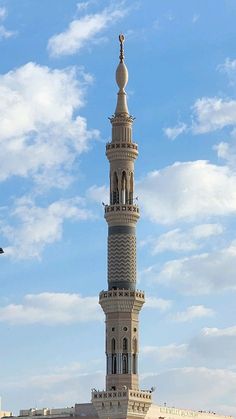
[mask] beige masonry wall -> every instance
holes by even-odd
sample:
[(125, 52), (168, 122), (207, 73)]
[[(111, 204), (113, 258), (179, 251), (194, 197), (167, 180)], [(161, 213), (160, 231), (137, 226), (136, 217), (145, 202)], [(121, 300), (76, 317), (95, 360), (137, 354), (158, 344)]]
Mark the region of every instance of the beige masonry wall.
[(193, 411), (188, 409), (184, 409), (172, 407), (162, 406), (152, 404), (147, 414), (145, 419), (178, 419), (182, 418), (189, 419), (222, 419), (226, 418), (229, 419), (233, 419), (233, 417), (231, 416), (227, 416), (219, 415), (214, 412), (197, 411)]

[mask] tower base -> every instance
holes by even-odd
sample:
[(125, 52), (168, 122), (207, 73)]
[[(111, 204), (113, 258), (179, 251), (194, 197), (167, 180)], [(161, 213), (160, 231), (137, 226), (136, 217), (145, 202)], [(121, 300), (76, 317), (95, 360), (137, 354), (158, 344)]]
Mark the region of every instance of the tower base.
[(112, 391), (92, 391), (92, 403), (98, 415), (99, 419), (144, 419), (152, 403), (152, 399), (150, 391), (144, 391), (138, 390), (138, 391), (127, 389)]

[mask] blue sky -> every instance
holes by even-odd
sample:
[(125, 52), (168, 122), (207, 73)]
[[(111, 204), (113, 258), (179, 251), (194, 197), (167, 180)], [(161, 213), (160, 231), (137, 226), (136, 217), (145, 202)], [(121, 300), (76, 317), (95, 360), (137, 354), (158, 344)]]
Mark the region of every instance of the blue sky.
[(115, 110), (117, 88), (114, 77), (119, 55), (118, 34), (122, 31), (126, 34), (125, 53), (130, 79), (127, 87), (129, 110), (136, 118), (134, 126), (134, 139), (139, 145), (140, 154), (136, 166), (136, 189), (142, 214), (138, 227), (138, 288), (146, 290), (147, 302), (141, 314), (140, 388), (157, 387), (153, 400), (174, 406), (236, 414), (235, 390), (236, 386), (236, 314), (235, 303), (236, 281), (236, 250), (235, 227), (236, 201), (236, 58), (235, 51), (236, 29), (236, 4), (234, 0), (164, 0), (132, 1), (0, 0), (0, 145), (1, 155), (0, 178), (0, 244), (6, 251), (0, 258), (0, 369), (1, 373), (0, 392), (4, 407), (17, 413), (20, 408), (49, 406), (55, 407), (90, 401), (90, 388), (103, 388), (105, 370), (103, 314), (97, 303), (99, 291), (106, 288), (106, 245), (107, 227), (103, 217), (102, 201), (107, 201), (108, 175), (109, 169), (105, 154), (105, 145), (112, 135), (108, 118)]

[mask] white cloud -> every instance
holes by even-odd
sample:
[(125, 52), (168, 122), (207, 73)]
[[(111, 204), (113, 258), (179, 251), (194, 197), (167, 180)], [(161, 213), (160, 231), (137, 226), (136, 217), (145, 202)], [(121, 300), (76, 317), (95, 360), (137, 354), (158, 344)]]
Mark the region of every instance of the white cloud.
[[(236, 377), (236, 371), (232, 370), (232, 364), (235, 364), (236, 338), (236, 329), (233, 325), (232, 327), (223, 329), (213, 328), (203, 328), (199, 334), (186, 343), (172, 343), (162, 346), (145, 346), (142, 350), (143, 358), (149, 358), (152, 366), (150, 374), (141, 375), (142, 387), (147, 388), (153, 386), (158, 388), (158, 392), (152, 395), (158, 397), (158, 404), (165, 402), (170, 406), (181, 407), (199, 410), (216, 411), (223, 414), (231, 414), (236, 413), (235, 393)], [(165, 370), (163, 363), (169, 366), (172, 361), (176, 364), (178, 363), (182, 367)]]
[(169, 300), (148, 296), (146, 298), (145, 308), (159, 309), (161, 311), (165, 311), (171, 308), (172, 302)]
[(77, 52), (89, 43), (98, 41), (98, 36), (101, 32), (107, 28), (109, 24), (112, 24), (123, 17), (127, 11), (123, 3), (112, 9), (111, 7), (105, 9), (99, 13), (86, 15), (78, 19), (72, 21), (69, 25), (68, 29), (61, 33), (55, 35), (50, 38), (48, 42), (48, 49), (51, 55), (56, 56), (73, 54)]
[(77, 197), (70, 199), (52, 202), (48, 207), (37, 206), (33, 200), (27, 197), (23, 197), (17, 200), (14, 207), (8, 216), (12, 221), (11, 225), (7, 224), (3, 218), (0, 222), (0, 231), (3, 236), (7, 238), (9, 245), (4, 247), (5, 255), (17, 259), (22, 259), (39, 258), (45, 246), (61, 239), (63, 231), (63, 223), (67, 220), (86, 220), (92, 217), (91, 212), (84, 207), (84, 202), (81, 198)]
[(234, 170), (236, 166), (236, 130), (235, 128), (231, 131), (230, 135), (229, 140), (228, 142), (224, 141), (222, 141), (214, 146), (213, 149), (217, 151), (218, 158), (225, 160), (228, 166), (229, 165)]
[[(185, 365), (197, 366), (201, 366), (205, 364), (212, 367), (220, 366), (226, 368), (232, 367), (235, 363), (236, 337), (236, 326), (221, 329), (216, 327), (211, 328), (205, 327), (196, 335), (188, 340), (188, 342), (179, 344), (173, 343), (162, 346), (144, 346), (142, 351), (146, 356), (159, 358), (163, 360), (177, 359), (184, 357), (185, 359)], [(188, 321), (196, 317), (211, 316), (215, 313), (211, 310), (201, 306), (195, 306), (196, 308), (191, 307), (185, 312), (180, 313), (179, 319), (176, 318), (177, 321)]]
[(89, 364), (84, 365), (77, 362), (71, 362), (70, 364), (59, 366), (51, 366), (43, 371), (42, 367), (35, 371), (24, 370), (24, 373), (19, 375), (14, 372), (14, 379), (9, 374), (4, 383), (4, 388), (8, 395), (8, 400), (11, 400), (11, 406), (15, 406), (15, 410), (22, 409), (22, 406), (35, 406), (35, 400), (38, 406), (75, 406), (75, 402), (80, 403), (90, 402), (91, 388), (96, 387), (103, 388), (104, 374), (100, 367), (100, 362), (97, 360), (90, 360)]
[(232, 61), (229, 57), (225, 60), (224, 64), (222, 64), (218, 66), (218, 70), (227, 75), (230, 81), (231, 86), (232, 85), (235, 85), (236, 81), (236, 59), (232, 59)]
[(183, 231), (179, 228), (177, 228), (161, 235), (156, 239), (155, 238), (148, 240), (152, 247), (152, 253), (156, 254), (167, 251), (181, 252), (186, 251), (190, 251), (198, 249), (204, 246), (205, 242), (203, 239), (207, 239), (213, 236), (221, 234), (223, 231), (223, 227), (219, 224), (202, 224), (194, 227), (190, 229)]
[(197, 225), (194, 227), (193, 228), (191, 232), (194, 238), (199, 240), (213, 236), (221, 234), (223, 231), (223, 227), (219, 224), (200, 224), (202, 225)]
[(186, 311), (179, 312), (175, 313), (172, 317), (173, 320), (177, 322), (187, 322), (197, 318), (208, 317), (212, 317), (214, 314), (214, 310), (211, 309), (203, 306), (204, 305), (194, 305), (196, 306), (192, 306), (188, 307)]
[(5, 19), (6, 15), (7, 15), (7, 11), (5, 7), (0, 7), (0, 21)]
[(176, 345), (178, 344), (168, 344), (170, 345), (162, 346), (144, 346), (142, 349), (142, 353), (146, 355), (159, 360), (160, 361), (165, 361), (171, 359), (176, 359), (185, 357), (188, 349), (188, 345), (184, 344)]
[(199, 363), (205, 362), (207, 365), (211, 364), (226, 367), (230, 367), (235, 364), (236, 338), (236, 326), (233, 326), (225, 328), (219, 328), (215, 327), (211, 328), (207, 327), (203, 328), (200, 333), (189, 341), (189, 346), (188, 351), (192, 358)]
[(214, 148), (217, 152), (218, 157), (223, 159), (229, 162), (231, 162), (233, 155), (233, 160), (235, 157), (235, 153), (233, 152), (232, 154), (231, 150), (231, 146), (227, 143), (222, 141), (218, 144), (214, 146)]
[(216, 97), (211, 98), (207, 97), (204, 97), (197, 100), (193, 106), (194, 120), (192, 128), (194, 134), (201, 134), (211, 132), (220, 129), (224, 128), (225, 126), (234, 125), (236, 124), (236, 101), (232, 99), (224, 100), (222, 98)]
[[(15, 35), (16, 33), (13, 31), (11, 31), (7, 30), (3, 24), (0, 24), (0, 40), (2, 39), (6, 39), (11, 37)], [(5, 19), (7, 15), (7, 9), (4, 7), (0, 7), (0, 22), (5, 20)]]
[(15, 32), (7, 30), (3, 25), (0, 25), (0, 40), (3, 39), (7, 39), (15, 35)]
[(223, 415), (230, 414), (236, 414), (235, 392), (236, 382), (236, 372), (226, 369), (213, 369), (205, 367), (185, 367), (166, 370), (158, 374), (153, 373), (148, 377), (142, 380), (142, 386), (148, 388), (151, 386), (157, 386), (158, 392), (154, 393), (154, 397), (159, 397), (155, 401), (159, 404), (160, 400), (167, 403), (167, 406), (183, 407), (191, 409), (200, 410), (213, 411)]
[(203, 329), (203, 333), (205, 336), (222, 337), (228, 336), (232, 336), (236, 337), (236, 326), (232, 326), (232, 327), (225, 328), (219, 329), (221, 328), (205, 328)]
[(85, 118), (75, 115), (75, 111), (85, 105), (85, 88), (89, 80), (81, 71), (76, 73), (76, 68), (71, 68), (60, 70), (54, 70), (33, 63), (29, 63), (17, 69), (0, 76), (0, 122), (1, 126), (0, 139), (1, 152), (4, 156), (0, 169), (0, 182), (14, 175), (24, 177), (31, 176), (37, 182), (47, 186), (66, 186), (71, 179), (68, 170), (78, 154), (86, 151), (90, 140), (97, 137), (98, 132), (94, 130), (88, 130)]
[(187, 131), (187, 125), (184, 123), (180, 123), (174, 127), (168, 127), (163, 129), (163, 130), (165, 134), (169, 139), (174, 140), (181, 134)]
[(22, 304), (11, 304), (0, 308), (0, 322), (16, 325), (22, 324), (26, 325), (35, 324), (40, 324), (50, 326), (62, 324), (69, 324), (83, 322), (97, 321), (102, 319), (102, 312), (98, 304), (97, 297), (83, 297), (79, 294), (54, 293), (44, 292), (46, 293), (34, 294), (29, 294), (25, 296)]
[[(179, 135), (186, 131), (191, 132), (194, 134), (205, 134), (228, 127), (232, 127), (236, 126), (236, 100), (229, 98), (224, 98), (214, 96), (216, 97), (201, 97), (196, 100), (192, 107), (192, 116), (191, 114), (192, 123), (188, 125), (183, 122), (178, 124), (172, 128), (165, 128), (164, 131), (168, 138), (174, 139)], [(236, 87), (236, 60), (234, 59), (227, 58), (224, 63), (218, 66), (217, 69), (228, 76), (231, 86)], [(194, 23), (199, 19), (199, 15), (194, 15), (192, 22)]]
[(201, 160), (192, 162), (176, 163), (161, 170), (148, 173), (137, 185), (138, 192), (145, 215), (153, 221), (163, 224), (175, 223), (177, 221), (191, 221), (211, 216), (225, 216), (235, 214), (236, 210), (236, 177), (235, 173), (225, 166), (218, 166)]
[(160, 271), (154, 267), (145, 273), (147, 277), (152, 277), (153, 280), (177, 289), (184, 294), (207, 294), (211, 292), (217, 292), (225, 290), (229, 290), (236, 291), (236, 279), (235, 275), (236, 265), (236, 247), (234, 242), (229, 247), (221, 250), (210, 253), (205, 253), (166, 262)]
[(100, 204), (103, 202), (107, 204), (109, 201), (109, 188), (105, 185), (100, 186), (94, 185), (88, 189), (86, 193), (86, 197), (91, 200)]
[(90, 1), (86, 1), (78, 2), (77, 5), (77, 9), (79, 12), (88, 8), (91, 3), (92, 3), (91, 0)]

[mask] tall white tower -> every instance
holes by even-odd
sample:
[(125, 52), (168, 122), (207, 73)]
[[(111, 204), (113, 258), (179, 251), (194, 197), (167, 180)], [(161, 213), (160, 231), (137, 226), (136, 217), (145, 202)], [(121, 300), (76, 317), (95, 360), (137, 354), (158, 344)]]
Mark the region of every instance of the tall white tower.
[(116, 71), (116, 81), (119, 88), (116, 109), (114, 114), (110, 119), (112, 126), (112, 140), (106, 146), (106, 155), (110, 164), (110, 204), (105, 206), (105, 218), (108, 224), (108, 291), (101, 291), (99, 298), (99, 302), (102, 307), (106, 317), (106, 391), (93, 391), (92, 400), (100, 418), (113, 418), (144, 417), (151, 403), (151, 396), (150, 392), (139, 390), (138, 369), (139, 325), (139, 312), (145, 301), (144, 292), (136, 290), (136, 224), (139, 218), (139, 209), (134, 200), (134, 163), (138, 155), (138, 147), (132, 138), (132, 126), (134, 118), (129, 114), (126, 97), (125, 87), (128, 81), (128, 71), (124, 61), (124, 36), (120, 34), (120, 61)]

